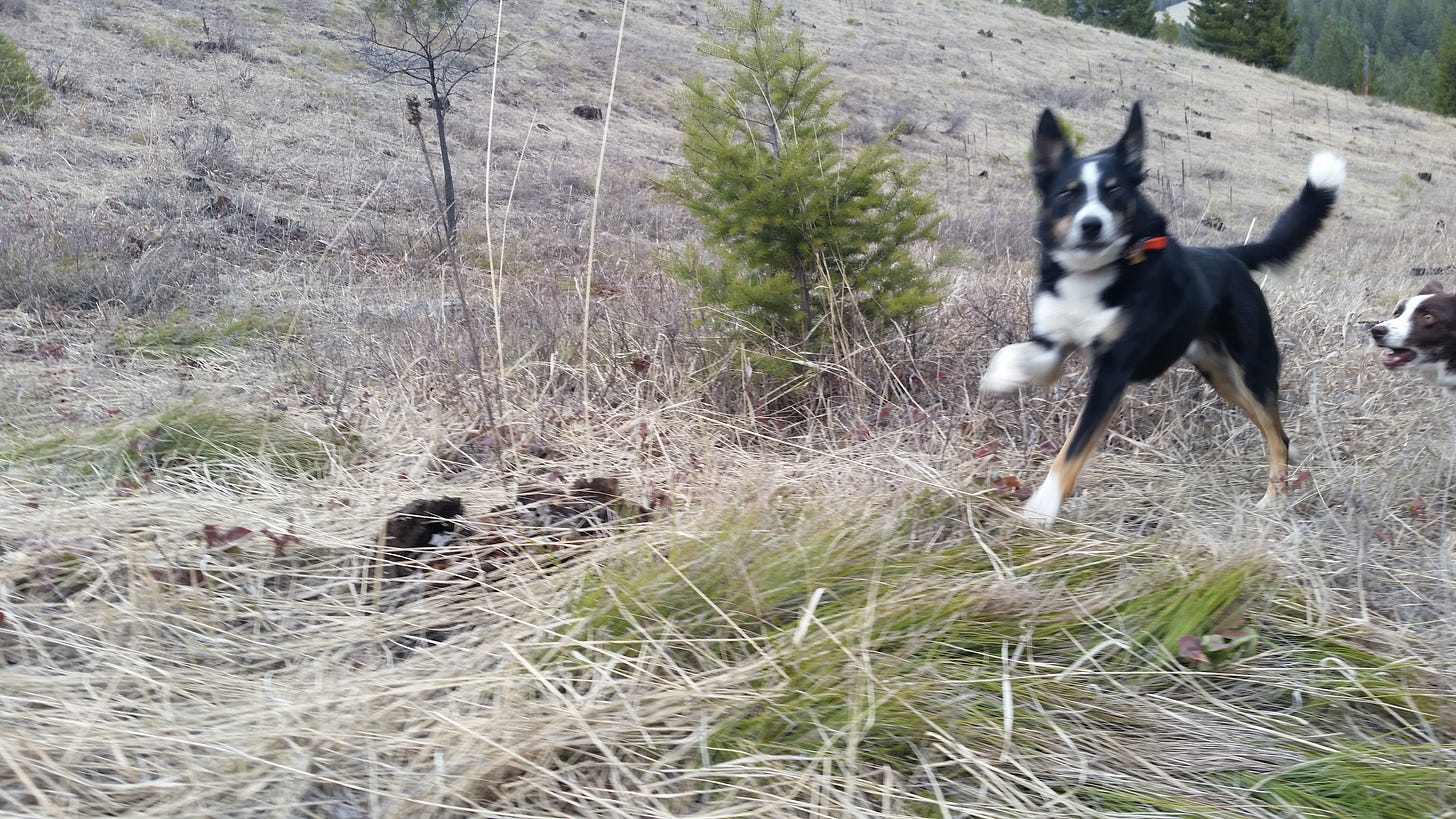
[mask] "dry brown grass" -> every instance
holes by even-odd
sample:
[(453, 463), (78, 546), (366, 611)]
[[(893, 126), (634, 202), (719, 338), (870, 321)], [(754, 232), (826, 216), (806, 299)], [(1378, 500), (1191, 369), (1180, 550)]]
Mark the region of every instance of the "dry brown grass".
[[(454, 116), (471, 305), (485, 332), (488, 385), (479, 384), (453, 288), (431, 254), (431, 194), (401, 114), (402, 88), (368, 83), (334, 32), (347, 10), (325, 2), (239, 8), (226, 20), (248, 49), (181, 56), (156, 45), (203, 39), (197, 12), (165, 4), (98, 10), (73, 2), (34, 4), (6, 29), (38, 64), (63, 62), (84, 91), (58, 98), (45, 127), (1, 134), (0, 259), (33, 280), (0, 323), (4, 476), (0, 515), (0, 813), (31, 816), (1101, 816), (1120, 815), (1361, 816), (1362, 806), (1406, 803), (1419, 816), (1452, 809), (1436, 772), (1450, 770), (1456, 564), (1456, 419), (1449, 401), (1380, 370), (1359, 326), (1420, 285), (1410, 270), (1453, 264), (1447, 188), (1456, 178), (1450, 123), (1223, 61), (972, 0), (914, 5), (813, 0), (795, 6), (810, 42), (827, 50), (857, 139), (901, 127), (900, 147), (928, 164), (958, 256), (951, 295), (918, 340), (920, 381), (902, 390), (865, 365), (826, 414), (789, 436), (760, 421), (660, 259), (694, 237), (691, 223), (653, 197), (649, 180), (676, 162), (672, 93), (693, 69), (703, 3), (629, 8), (602, 190), (594, 190), (602, 125), (571, 116), (575, 104), (605, 104), (621, 6), (503, 3), (506, 30), (530, 44), (502, 67), (492, 128), (483, 83), (459, 98)], [(1037, 479), (1076, 415), (1084, 379), (1002, 403), (981, 402), (973, 385), (991, 351), (1024, 332), (1034, 259), (1026, 147), (1036, 113), (1055, 104), (1094, 147), (1114, 138), (1133, 99), (1143, 99), (1151, 131), (1149, 192), (1186, 242), (1235, 242), (1264, 228), (1295, 191), (1314, 148), (1331, 147), (1350, 161), (1337, 218), (1290, 274), (1267, 287), (1285, 353), (1285, 409), (1305, 478), (1287, 511), (1255, 511), (1263, 473), (1257, 432), (1184, 368), (1132, 394), (1057, 533), (1012, 526), (997, 478)], [(510, 498), (518, 484), (618, 475), (631, 499), (672, 498), (654, 522), (476, 578), (408, 581), (377, 594), (371, 561), (383, 519), (412, 498), (458, 495), (476, 513)], [(261, 451), (218, 469), (204, 458), (119, 481), (87, 478), (97, 434), (194, 402), (226, 407), (270, 429), (333, 429), (336, 463), (324, 479), (287, 474)], [(1155, 589), (1190, 590), (1163, 618), (1209, 628), (1226, 577), (1263, 638), (1256, 655), (1208, 673), (1172, 659)], [(270, 334), (151, 358), (115, 346), (132, 321), (158, 323), (178, 303), (206, 316), (268, 316)], [(463, 470), (436, 458), (440, 444), (478, 438), (480, 397), (490, 391), (511, 448)], [(1304, 776), (1340, 790), (1327, 805), (1280, 806)], [(28, 446), (47, 435), (73, 442), (72, 462), (40, 462)], [(230, 550), (209, 546), (206, 525), (253, 529)]]

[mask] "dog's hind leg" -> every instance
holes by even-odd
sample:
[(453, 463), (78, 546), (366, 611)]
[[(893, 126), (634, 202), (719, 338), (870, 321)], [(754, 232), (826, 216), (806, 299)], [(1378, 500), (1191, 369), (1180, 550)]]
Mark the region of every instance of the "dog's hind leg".
[(1063, 364), (1071, 352), (1071, 348), (1039, 338), (1026, 342), (1008, 345), (995, 352), (980, 381), (981, 392), (989, 394), (1002, 394), (1011, 392), (1029, 383), (1051, 386), (1061, 376)]
[(1284, 498), (1288, 473), (1289, 441), (1279, 413), (1277, 380), (1269, 384), (1252, 383), (1244, 367), (1220, 347), (1212, 343), (1196, 342), (1190, 346), (1187, 357), (1225, 400), (1242, 410), (1263, 435), (1268, 461), (1268, 480), (1266, 492), (1257, 505), (1261, 508), (1273, 506)]
[(1045, 480), (1028, 500), (1022, 512), (1022, 517), (1029, 522), (1048, 527), (1054, 522), (1064, 501), (1072, 494), (1079, 476), (1088, 458), (1094, 453), (1106, 430), (1113, 412), (1120, 402), (1128, 381), (1128, 377), (1119, 370), (1099, 369), (1093, 380), (1086, 404), (1076, 423), (1071, 436), (1056, 457)]

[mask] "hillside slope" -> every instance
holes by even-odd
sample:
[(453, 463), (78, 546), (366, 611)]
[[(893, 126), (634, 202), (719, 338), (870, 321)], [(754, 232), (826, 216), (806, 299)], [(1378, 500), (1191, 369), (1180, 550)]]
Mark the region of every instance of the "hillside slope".
[[(688, 217), (657, 198), (652, 180), (677, 164), (676, 92), (691, 71), (721, 72), (694, 50), (710, 19), (707, 3), (482, 3), (515, 52), (452, 100), (452, 137), (463, 200), (464, 276), (457, 284), (434, 254), (434, 198), (398, 85), (374, 81), (353, 54), (354, 3), (53, 3), (6, 4), (5, 32), (63, 86), (42, 126), (0, 130), (0, 357), (7, 373), (0, 399), (0, 723), (0, 811), (27, 816), (1437, 816), (1456, 808), (1450, 687), (1456, 682), (1456, 428), (1449, 400), (1381, 369), (1358, 321), (1382, 316), (1432, 274), (1456, 285), (1449, 231), (1456, 139), (1450, 122), (1188, 51), (977, 0), (801, 0), (788, 13), (829, 60), (851, 146), (893, 131), (939, 197), (952, 291), (917, 339), (906, 388), (858, 372), (827, 416), (786, 431), (764, 418), (663, 259), (697, 237)], [(1289, 509), (1256, 510), (1264, 469), (1257, 431), (1183, 367), (1130, 395), (1061, 526), (1048, 534), (1014, 522), (1017, 489), (1040, 477), (1079, 409), (1085, 378), (1003, 402), (981, 401), (974, 384), (993, 349), (1024, 334), (1036, 255), (1027, 149), (1036, 115), (1051, 105), (1095, 148), (1114, 140), (1137, 99), (1150, 126), (1148, 192), (1186, 243), (1236, 243), (1263, 230), (1300, 187), (1310, 153), (1329, 147), (1350, 162), (1335, 220), (1287, 275), (1265, 283), (1285, 357), (1285, 418), (1299, 452)], [(460, 498), (472, 537), (399, 560), (384, 523), (413, 500)], [(561, 533), (539, 525), (592, 479), (618, 481), (616, 512), (651, 506), (651, 517)], [(582, 105), (610, 109), (605, 121), (573, 115)]]

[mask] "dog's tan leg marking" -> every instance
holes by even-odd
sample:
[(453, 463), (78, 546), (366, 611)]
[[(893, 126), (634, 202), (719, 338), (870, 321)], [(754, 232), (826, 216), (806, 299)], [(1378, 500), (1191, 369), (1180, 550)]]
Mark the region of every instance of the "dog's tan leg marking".
[(1288, 474), (1288, 440), (1279, 414), (1276, 400), (1260, 401), (1247, 386), (1242, 369), (1235, 360), (1223, 353), (1205, 350), (1189, 357), (1221, 397), (1244, 412), (1260, 431), (1264, 439), (1268, 461), (1268, 483), (1265, 495), (1258, 503), (1259, 508), (1267, 508), (1281, 501), (1285, 493)]
[[(1062, 506), (1074, 491), (1081, 472), (1087, 461), (1097, 449), (1106, 432), (1116, 405), (1104, 408), (1099, 417), (1091, 418), (1084, 409), (1083, 417), (1078, 419), (1076, 432), (1064, 445), (1050, 468), (1047, 478), (1027, 502), (1021, 516), (1029, 522), (1048, 527), (1053, 524)], [(1083, 437), (1082, 425), (1090, 422), (1091, 426)], [(1075, 446), (1079, 440), (1086, 442), (1080, 446)]]

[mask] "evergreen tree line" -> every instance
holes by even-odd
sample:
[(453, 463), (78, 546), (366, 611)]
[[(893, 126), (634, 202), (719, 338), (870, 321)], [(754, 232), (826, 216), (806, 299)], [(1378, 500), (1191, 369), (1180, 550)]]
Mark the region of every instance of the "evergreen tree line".
[[(1205, 0), (1191, 10), (1189, 27), (1179, 26), (1157, 10), (1170, 4), (1163, 0), (1015, 0), (1019, 4), (1049, 14), (1169, 42), (1182, 42), (1272, 70), (1288, 71), (1316, 83), (1384, 97), (1404, 105), (1456, 116), (1456, 22), (1456, 0)], [(1366, 89), (1365, 52), (1369, 49), (1369, 85)]]
[(1290, 10), (1296, 16), (1299, 43), (1290, 66), (1292, 72), (1312, 81), (1354, 91), (1363, 91), (1363, 52), (1368, 45), (1370, 53), (1370, 92), (1408, 106), (1426, 109), (1447, 115), (1456, 114), (1456, 24), (1456, 0), (1289, 0)]

